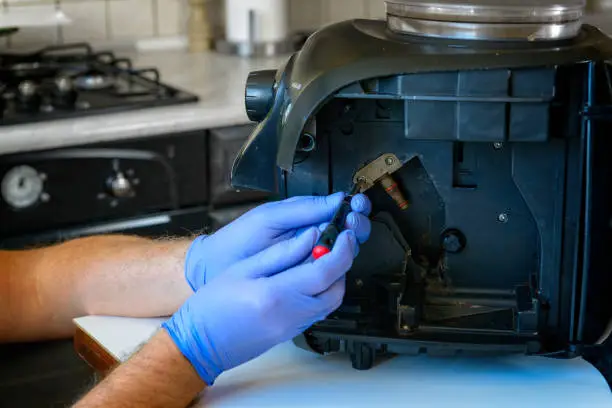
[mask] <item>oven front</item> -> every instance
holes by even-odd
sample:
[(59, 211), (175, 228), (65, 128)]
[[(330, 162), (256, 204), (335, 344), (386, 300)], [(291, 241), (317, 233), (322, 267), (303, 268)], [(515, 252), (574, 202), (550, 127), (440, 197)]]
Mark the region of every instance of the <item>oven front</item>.
[(0, 157), (0, 181), (1, 185), (0, 216), (0, 245), (4, 248), (16, 249), (46, 245), (80, 237), (102, 234), (126, 234), (152, 237), (175, 236), (190, 236), (219, 228), (268, 197), (266, 194), (245, 191), (237, 192), (230, 187), (229, 175), (233, 158), (251, 130), (251, 125), (208, 131), (197, 131), (152, 138), (81, 146)]

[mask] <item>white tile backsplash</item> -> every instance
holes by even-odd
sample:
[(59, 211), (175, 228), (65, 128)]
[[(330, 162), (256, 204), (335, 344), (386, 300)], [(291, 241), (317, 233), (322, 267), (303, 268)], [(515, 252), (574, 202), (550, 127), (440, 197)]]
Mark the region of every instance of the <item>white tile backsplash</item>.
[(0, 2), (8, 4), (10, 6), (34, 6), (48, 4), (53, 4), (56, 2), (53, 0), (0, 0)]
[(110, 32), (109, 35), (112, 39), (133, 38), (148, 38), (154, 36), (153, 2), (156, 0), (107, 0), (109, 5), (109, 16), (110, 21), (109, 28)]
[(366, 16), (367, 0), (330, 0), (326, 1), (325, 0), (324, 19), (323, 23), (326, 24), (352, 18), (362, 18)]
[(162, 36), (172, 36), (185, 33), (187, 19), (183, 11), (185, 2), (181, 0), (157, 0), (157, 35)]
[(43, 45), (54, 45), (59, 43), (61, 38), (59, 35), (60, 28), (54, 26), (50, 27), (24, 27), (10, 37), (9, 44), (11, 48), (37, 48)]
[(65, 42), (73, 42), (97, 40), (106, 40), (108, 35), (107, 30), (108, 23), (107, 16), (107, 4), (104, 0), (82, 1), (65, 1), (61, 3), (61, 8), (73, 21), (71, 24), (62, 28), (63, 38)]
[[(4, 7), (26, 7), (46, 5), (54, 8), (56, 4), (75, 22), (70, 26), (61, 28), (23, 29), (11, 39), (10, 45), (14, 47), (25, 45), (46, 45), (60, 41), (70, 42), (81, 41), (88, 41), (101, 43), (125, 40), (129, 41), (145, 38), (182, 35), (186, 33), (189, 8), (187, 0), (0, 0), (0, 10)], [(290, 26), (292, 30), (313, 30), (325, 24), (352, 18), (376, 18), (384, 16), (384, 0), (287, 0), (290, 4)], [(223, 0), (209, 0), (211, 7), (211, 22), (217, 35), (222, 35), (223, 27)], [(63, 32), (58, 36), (57, 31)]]
[(386, 13), (385, 2), (382, 0), (367, 0), (367, 9), (368, 13), (367, 14), (368, 18), (379, 19), (383, 19), (386, 17)]
[(290, 14), (289, 19), (289, 25), (294, 30), (310, 30), (315, 29), (320, 26), (324, 16), (324, 7), (323, 7), (325, 0), (289, 0), (289, 10)]

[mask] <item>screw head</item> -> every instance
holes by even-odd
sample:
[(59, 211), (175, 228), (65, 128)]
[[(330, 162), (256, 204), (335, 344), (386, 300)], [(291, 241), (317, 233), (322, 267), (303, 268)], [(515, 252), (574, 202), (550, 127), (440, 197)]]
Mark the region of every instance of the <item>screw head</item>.
[(509, 218), (508, 214), (504, 213), (502, 213), (498, 215), (498, 221), (502, 223), (504, 223), (508, 222)]
[(363, 287), (363, 283), (364, 284), (362, 280), (360, 279), (356, 279), (355, 281), (355, 285), (360, 288)]
[(301, 136), (300, 141), (300, 143), (299, 150), (303, 152), (310, 152), (314, 150), (316, 145), (316, 142), (314, 136), (309, 133), (305, 133)]
[(455, 235), (449, 235), (444, 238), (443, 245), (444, 249), (448, 252), (454, 253), (458, 252), (461, 248), (461, 244), (457, 236)]
[(504, 145), (502, 144), (504, 143), (499, 142), (495, 142), (493, 145), (496, 150), (498, 150), (502, 149)]
[(449, 229), (443, 233), (442, 238), (442, 246), (445, 251), (449, 253), (459, 253), (465, 248), (466, 244), (466, 239), (462, 232), (458, 230), (454, 229)]
[(396, 160), (392, 157), (388, 157), (385, 159), (385, 163), (389, 166), (393, 165), (395, 161)]

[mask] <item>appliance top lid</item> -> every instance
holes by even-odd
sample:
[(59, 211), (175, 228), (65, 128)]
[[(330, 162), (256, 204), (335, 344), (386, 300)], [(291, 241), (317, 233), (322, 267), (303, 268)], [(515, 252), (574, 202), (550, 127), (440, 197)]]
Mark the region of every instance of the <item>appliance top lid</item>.
[(585, 6), (585, 0), (508, 0), (501, 2), (497, 0), (475, 0), (471, 1), (451, 0), (386, 0), (388, 24), (391, 30), (396, 32), (437, 37), (471, 39), (508, 40), (556, 40), (575, 36), (579, 30)]
[(584, 11), (585, 0), (506, 0), (502, 2), (498, 0), (478, 0), (474, 1), (448, 0), (387, 0), (387, 13), (392, 15), (430, 20), (460, 22), (511, 23), (558, 23), (577, 20), (581, 19)]

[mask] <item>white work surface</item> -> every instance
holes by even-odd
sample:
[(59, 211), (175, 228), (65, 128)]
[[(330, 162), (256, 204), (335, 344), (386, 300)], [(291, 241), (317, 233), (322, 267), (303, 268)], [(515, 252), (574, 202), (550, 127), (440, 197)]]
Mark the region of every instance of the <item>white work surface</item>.
[[(207, 390), (195, 407), (392, 407), (513, 408), (520, 407), (533, 408), (599, 408), (612, 407), (612, 396), (604, 379), (596, 369), (582, 359), (560, 360), (537, 357), (514, 356), (491, 358), (463, 358), (455, 357), (435, 358), (427, 356), (400, 356), (384, 361), (367, 371), (359, 371), (352, 369), (347, 355), (320, 356), (297, 348), (291, 342), (276, 347), (256, 360), (221, 375), (214, 386)], [(74, 320), (76, 324), (89, 334), (117, 358), (123, 361), (158, 329), (162, 319), (133, 319), (106, 317), (85, 317)]]

